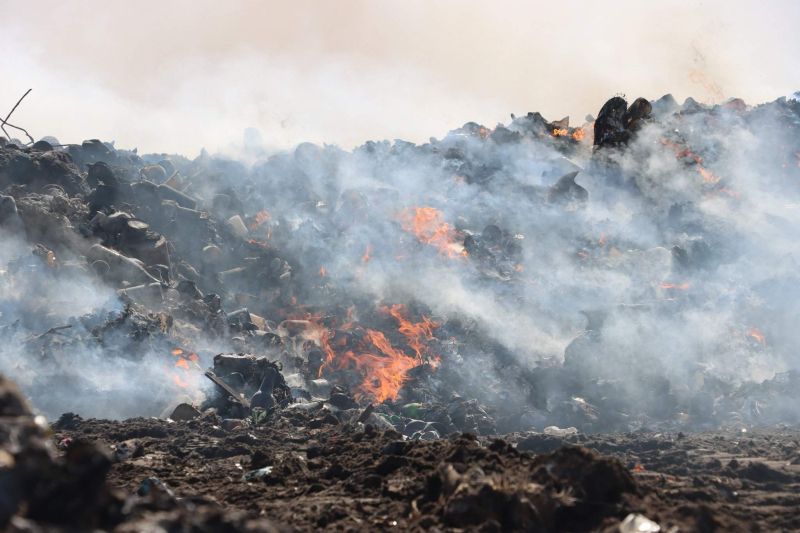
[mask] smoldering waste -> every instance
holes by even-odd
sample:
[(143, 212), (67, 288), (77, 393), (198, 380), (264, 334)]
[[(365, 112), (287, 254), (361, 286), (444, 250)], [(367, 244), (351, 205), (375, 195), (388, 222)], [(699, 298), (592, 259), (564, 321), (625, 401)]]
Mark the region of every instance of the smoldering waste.
[[(238, 468), (243, 487), (269, 486), (272, 497), (285, 498), (290, 485), (314, 507), (302, 521), (272, 510), (289, 527), (348, 527), (382, 528), (399, 519), (406, 527), (572, 530), (636, 527), (655, 517), (672, 524), (724, 523), (712, 508), (681, 513), (655, 504), (664, 493), (630, 473), (630, 465), (577, 448), (553, 451), (557, 445), (586, 443), (589, 434), (655, 435), (656, 448), (675, 446), (674, 434), (706, 430), (741, 436), (757, 427), (794, 426), (798, 423), (796, 336), (800, 274), (794, 236), (800, 167), (800, 104), (792, 99), (752, 107), (737, 98), (712, 107), (689, 100), (680, 106), (668, 95), (654, 102), (614, 97), (578, 128), (531, 113), (490, 129), (472, 122), (426, 144), (370, 142), (351, 151), (305, 143), (286, 153), (250, 144), (230, 155), (143, 155), (95, 140), (74, 144), (5, 142), (0, 149), (0, 260), (0, 351), (3, 371), (55, 426), (62, 455), (48, 448), (48, 430), (11, 391), (3, 466), (16, 496), (4, 502), (3, 520), (19, 530), (35, 530), (38, 522), (133, 531), (154, 521), (205, 531), (215, 519), (233, 530), (281, 530), (285, 525), (251, 518), (250, 493), (203, 486), (207, 497), (218, 491), (228, 511), (172, 490), (165, 481), (130, 477), (161, 469), (170, 477), (170, 457), (191, 468)], [(139, 492), (128, 500), (105, 483), (109, 471), (115, 484)], [(652, 517), (627, 516), (650, 505)], [(553, 453), (534, 457), (520, 450)]]

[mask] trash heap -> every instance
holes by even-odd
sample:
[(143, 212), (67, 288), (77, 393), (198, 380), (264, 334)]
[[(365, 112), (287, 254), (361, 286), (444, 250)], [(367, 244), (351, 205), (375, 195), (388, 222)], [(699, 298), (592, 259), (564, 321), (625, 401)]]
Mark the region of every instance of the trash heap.
[[(177, 406), (199, 416), (210, 411), (232, 427), (281, 410), (312, 410), (322, 406), (343, 421), (354, 422), (369, 408), (366, 421), (414, 439), (436, 439), (464, 431), (483, 436), (518, 431), (583, 432), (738, 427), (759, 423), (796, 422), (791, 321), (798, 310), (790, 297), (800, 286), (800, 271), (789, 248), (779, 258), (765, 234), (791, 234), (793, 214), (758, 213), (758, 228), (725, 225), (745, 215), (756, 200), (747, 200), (736, 167), (772, 168), (782, 178), (758, 185), (766, 200), (792, 201), (799, 175), (800, 103), (784, 99), (752, 108), (737, 98), (712, 107), (689, 99), (681, 106), (669, 95), (655, 101), (614, 97), (578, 128), (531, 113), (491, 129), (472, 122), (426, 144), (370, 142), (351, 151), (305, 143), (288, 153), (259, 150), (248, 163), (204, 152), (194, 160), (167, 154), (143, 155), (95, 140), (61, 146), (53, 137), (28, 146), (15, 139), (0, 146), (0, 230), (11, 245), (0, 275), (0, 337), (5, 367), (38, 409), (55, 419), (63, 410), (101, 417), (172, 416)], [(736, 153), (742, 137), (755, 149), (772, 148), (756, 155)], [(744, 266), (756, 262), (758, 275), (747, 278)], [(706, 336), (698, 325), (719, 318)]]
[[(66, 525), (132, 531), (158, 523), (204, 531), (216, 520), (235, 531), (280, 530), (283, 526), (221, 511), (206, 501), (181, 501), (157, 478), (144, 480), (134, 500), (108, 487), (104, 478), (112, 465), (141, 456), (143, 437), (186, 439), (163, 426), (178, 422), (202, 439), (223, 439), (249, 458), (247, 476), (281, 484), (296, 470), (271, 473), (277, 462), (242, 447), (251, 434), (269, 434), (290, 447), (294, 428), (334, 441), (342, 434), (380, 461), (355, 483), (411, 502), (418, 527), (587, 530), (623, 521), (620, 531), (659, 527), (626, 502), (643, 494), (624, 468), (583, 451), (562, 451), (534, 459), (489, 436), (522, 432), (565, 443), (581, 434), (712, 429), (744, 431), (754, 426), (798, 423), (794, 319), (799, 318), (800, 270), (793, 256), (800, 163), (800, 102), (784, 99), (754, 107), (734, 98), (722, 104), (678, 103), (669, 95), (655, 101), (614, 97), (578, 128), (531, 113), (492, 128), (471, 122), (423, 145), (371, 141), (351, 151), (305, 143), (288, 153), (253, 149), (239, 160), (203, 151), (198, 158), (124, 150), (98, 140), (62, 145), (53, 137), (31, 144), (0, 139), (0, 232), (4, 245), (0, 275), (0, 368), (62, 435), (95, 427), (85, 418), (155, 417), (131, 429), (110, 421), (105, 440), (115, 442), (112, 452), (75, 434), (59, 440), (63, 454), (53, 453), (44, 417), (33, 417), (21, 396), (3, 380), (3, 468), (14, 497), (3, 502), (2, 522), (33, 532), (40, 517), (62, 516)], [(384, 476), (432, 463), (429, 477), (385, 486)], [(347, 480), (356, 468), (324, 463), (326, 480)], [(216, 457), (220, 452), (207, 442), (178, 457)], [(591, 512), (582, 524), (574, 508), (598, 503), (613, 511)], [(592, 476), (616, 480), (602, 490)], [(584, 474), (569, 465), (586, 463)]]

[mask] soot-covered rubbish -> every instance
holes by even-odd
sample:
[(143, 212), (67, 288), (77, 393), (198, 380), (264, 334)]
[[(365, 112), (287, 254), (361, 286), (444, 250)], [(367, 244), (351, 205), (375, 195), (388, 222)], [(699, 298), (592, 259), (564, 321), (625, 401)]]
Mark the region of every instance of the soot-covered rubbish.
[[(78, 144), (5, 142), (0, 149), (0, 261), (0, 370), (16, 382), (34, 407), (52, 421), (66, 411), (93, 418), (156, 417), (173, 420), (205, 420), (224, 433), (294, 417), (308, 417), (311, 429), (342, 424), (394, 432), (401, 439), (429, 441), (465, 433), (480, 436), (526, 432), (565, 438), (579, 434), (641, 431), (746, 430), (754, 426), (798, 423), (797, 321), (800, 268), (796, 262), (800, 164), (800, 102), (783, 99), (753, 107), (736, 98), (712, 107), (689, 99), (681, 106), (669, 95), (652, 102), (615, 96), (577, 128), (532, 112), (491, 128), (471, 122), (425, 144), (369, 142), (349, 152), (334, 146), (303, 143), (292, 152), (275, 152), (249, 142), (233, 155), (203, 153), (193, 161), (178, 155), (136, 153), (95, 139)], [(474, 475), (460, 498), (477, 498), (488, 488)], [(538, 518), (522, 514), (510, 528), (529, 528)], [(466, 526), (455, 510), (448, 525)], [(515, 497), (536, 500), (539, 489)]]

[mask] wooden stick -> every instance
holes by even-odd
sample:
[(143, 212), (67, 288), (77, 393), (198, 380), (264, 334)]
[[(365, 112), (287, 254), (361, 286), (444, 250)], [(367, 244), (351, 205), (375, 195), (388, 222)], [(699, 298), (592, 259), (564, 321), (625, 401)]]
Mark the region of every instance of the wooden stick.
[(31, 339), (29, 340), (32, 341), (37, 340), (51, 334), (57, 333), (61, 330), (70, 329), (74, 326), (70, 325), (63, 325), (65, 326), (60, 326), (51, 328), (47, 331), (46, 332)]
[[(2, 128), (10, 142), (11, 138), (7, 132), (4, 127), (9, 122), (7, 122), (10, 117), (24, 98), (33, 90), (29, 89), (18, 101), (12, 109), (4, 120), (2, 120), (3, 124)], [(30, 138), (32, 142), (34, 142), (32, 137), (26, 131), (18, 127), (12, 126), (23, 131), (25, 131), (26, 135)]]
[(249, 400), (233, 390), (230, 386), (225, 383), (212, 372), (207, 370), (204, 375), (231, 396), (236, 401), (242, 404), (246, 409), (250, 409), (250, 404)]
[[(35, 142), (33, 138), (26, 130), (22, 128), (6, 122), (1, 118), (0, 117), (0, 122), (3, 122), (3, 125), (6, 125), (13, 128), (23, 131), (28, 138), (32, 141), (28, 144), (31, 144)], [(8, 136), (7, 131), (6, 134)], [(4, 128), (3, 131), (5, 132)]]

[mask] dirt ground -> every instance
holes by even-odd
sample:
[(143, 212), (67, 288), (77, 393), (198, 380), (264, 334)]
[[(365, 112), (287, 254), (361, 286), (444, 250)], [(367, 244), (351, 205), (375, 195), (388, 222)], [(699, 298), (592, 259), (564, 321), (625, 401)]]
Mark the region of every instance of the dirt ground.
[[(619, 531), (619, 523), (633, 512), (659, 523), (662, 531), (800, 531), (800, 430), (785, 428), (749, 428), (746, 432), (636, 433), (574, 436), (563, 439), (532, 432), (479, 438), (466, 434), (430, 441), (404, 441), (398, 433), (344, 424), (325, 410), (312, 413), (282, 411), (259, 426), (223, 430), (212, 417), (184, 422), (138, 418), (121, 422), (63, 417), (55, 426), (55, 440), (64, 449), (84, 439), (115, 447), (126, 440), (130, 456), (124, 457), (122, 445), (108, 477), (111, 486), (136, 494), (145, 478), (156, 477), (170, 489), (178, 501), (163, 508), (159, 523), (164, 531), (174, 531), (179, 523), (177, 507), (193, 509), (194, 520), (205, 520), (201, 526), (181, 528), (188, 531), (387, 531)], [(244, 480), (245, 473), (271, 466), (265, 475)], [(229, 512), (248, 527), (237, 529), (230, 525)], [(132, 531), (145, 525), (132, 522), (119, 530)]]

